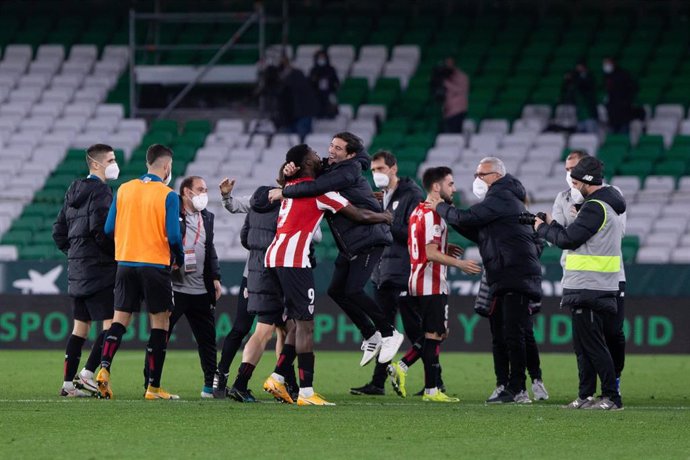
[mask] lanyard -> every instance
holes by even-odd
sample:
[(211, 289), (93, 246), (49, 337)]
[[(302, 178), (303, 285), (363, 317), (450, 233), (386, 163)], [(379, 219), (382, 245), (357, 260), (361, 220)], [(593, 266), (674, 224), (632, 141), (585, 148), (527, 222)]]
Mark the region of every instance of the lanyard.
[[(197, 244), (198, 242), (200, 237), (201, 225), (202, 217), (200, 213), (199, 212), (198, 221), (198, 225), (196, 234), (193, 246), (193, 249)], [(185, 246), (186, 232), (184, 233), (182, 244), (183, 242), (183, 247)], [(185, 219), (186, 217), (186, 212), (185, 214)]]

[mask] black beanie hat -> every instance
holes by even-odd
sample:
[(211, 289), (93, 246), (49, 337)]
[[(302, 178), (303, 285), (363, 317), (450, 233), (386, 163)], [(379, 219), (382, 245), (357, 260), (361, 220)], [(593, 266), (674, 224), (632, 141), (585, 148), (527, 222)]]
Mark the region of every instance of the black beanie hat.
[(583, 157), (571, 171), (571, 178), (590, 185), (601, 185), (603, 180), (603, 163), (595, 157), (587, 156), (588, 157)]
[(286, 162), (293, 162), (297, 167), (301, 165), (304, 159), (309, 153), (312, 149), (306, 144), (299, 144), (289, 149), (286, 155)]

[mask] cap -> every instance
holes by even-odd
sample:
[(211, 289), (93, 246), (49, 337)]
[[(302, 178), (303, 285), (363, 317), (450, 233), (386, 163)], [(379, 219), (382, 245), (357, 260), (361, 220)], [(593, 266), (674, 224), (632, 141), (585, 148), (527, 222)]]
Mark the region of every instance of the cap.
[(571, 171), (571, 178), (590, 185), (601, 185), (603, 181), (603, 163), (595, 157), (588, 156), (581, 159)]

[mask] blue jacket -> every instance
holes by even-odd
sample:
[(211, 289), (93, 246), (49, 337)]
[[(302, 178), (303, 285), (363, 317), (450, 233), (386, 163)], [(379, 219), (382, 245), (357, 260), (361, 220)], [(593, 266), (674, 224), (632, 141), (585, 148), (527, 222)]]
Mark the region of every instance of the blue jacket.
[[(330, 165), (316, 180), (303, 182), (287, 187), (283, 190), (283, 195), (288, 198), (294, 198), (318, 196), (331, 191), (337, 191), (343, 196), (354, 206), (376, 212), (383, 212), (382, 207), (380, 203), (374, 196), (370, 185), (362, 175), (362, 170), (369, 170), (370, 158), (364, 150), (354, 158)], [(334, 215), (329, 213), (326, 217), (337, 245), (341, 253), (348, 258), (365, 252), (370, 248), (376, 246), (389, 246), (394, 241), (388, 224), (361, 224), (354, 222), (339, 214)]]

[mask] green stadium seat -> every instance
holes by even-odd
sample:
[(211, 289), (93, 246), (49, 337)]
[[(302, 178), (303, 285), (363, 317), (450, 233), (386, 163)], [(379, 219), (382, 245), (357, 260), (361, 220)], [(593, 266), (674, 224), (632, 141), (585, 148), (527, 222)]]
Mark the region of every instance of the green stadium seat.
[(50, 260), (60, 258), (61, 254), (54, 245), (44, 244), (46, 245), (32, 245), (19, 247), (19, 259), (40, 260)]
[(617, 174), (619, 175), (634, 176), (638, 176), (643, 181), (645, 177), (652, 173), (653, 169), (653, 162), (648, 160), (636, 160), (632, 161), (629, 161), (622, 164), (618, 167)]
[(663, 148), (659, 146), (653, 145), (639, 145), (629, 151), (629, 158), (633, 160), (646, 160), (655, 161), (660, 158), (663, 152)]
[(178, 134), (178, 125), (177, 121), (168, 119), (158, 119), (151, 121), (148, 132), (168, 132), (172, 134), (172, 138)]
[(560, 262), (561, 255), (563, 250), (555, 246), (545, 246), (543, 250), (540, 258), (542, 263), (556, 263)]
[(686, 174), (687, 168), (687, 161), (677, 160), (665, 160), (655, 165), (654, 170), (654, 175), (662, 175), (673, 176), (678, 178)]
[(206, 135), (212, 131), (212, 126), (210, 120), (190, 120), (185, 123), (184, 128), (184, 133), (195, 132), (204, 133), (202, 134)]
[(12, 225), (12, 230), (22, 230), (33, 231), (38, 228), (42, 227), (45, 220), (43, 216), (24, 216), (15, 220)]
[(34, 232), (32, 239), (32, 244), (37, 245), (53, 245), (54, 241), (52, 237), (52, 230), (48, 231), (42, 231)]
[(32, 236), (32, 231), (28, 230), (11, 230), (5, 233), (0, 241), (5, 245), (13, 245), (21, 247), (30, 243)]

